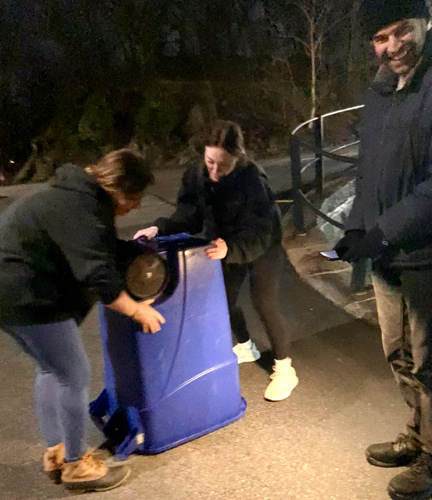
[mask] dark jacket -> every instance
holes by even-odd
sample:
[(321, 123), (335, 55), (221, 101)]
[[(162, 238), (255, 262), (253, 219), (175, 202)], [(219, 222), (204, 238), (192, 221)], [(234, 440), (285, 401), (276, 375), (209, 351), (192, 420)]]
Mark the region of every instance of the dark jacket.
[(377, 225), (383, 232), (386, 240), (390, 243), (389, 252), (383, 258), (383, 262), (390, 267), (413, 268), (432, 265), (432, 66), (432, 42), (430, 33), (425, 44), (423, 59), (416, 71), (412, 80), (401, 91), (396, 91), (397, 78), (392, 74), (382, 74), (382, 68), (378, 73), (376, 80), (366, 93), (365, 106), (362, 111), (360, 130), (360, 156), (355, 201), (345, 229), (363, 229), (367, 231)]
[(178, 198), (177, 211), (169, 219), (158, 219), (155, 223), (159, 228), (160, 234), (171, 234), (183, 231), (202, 235), (210, 240), (219, 237), (227, 241), (228, 253), (225, 261), (229, 264), (244, 264), (252, 262), (261, 256), (269, 249), (281, 241), (280, 213), (275, 203), (274, 196), (267, 182), (265, 174), (255, 164), (239, 162), (234, 170), (217, 183), (210, 181), (205, 165), (189, 167), (185, 172)]
[(41, 192), (12, 204), (0, 215), (0, 324), (23, 324), (46, 323), (84, 316), (95, 301), (100, 300), (105, 303), (111, 303), (125, 287), (122, 275), (116, 267), (118, 244), (114, 222), (114, 205), (110, 196), (82, 169), (73, 165), (66, 165), (58, 169), (52, 182)]

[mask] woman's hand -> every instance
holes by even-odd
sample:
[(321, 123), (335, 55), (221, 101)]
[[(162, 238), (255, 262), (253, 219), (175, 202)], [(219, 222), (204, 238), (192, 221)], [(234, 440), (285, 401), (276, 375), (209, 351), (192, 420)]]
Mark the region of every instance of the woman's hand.
[(151, 239), (157, 236), (159, 228), (156, 226), (150, 226), (150, 227), (137, 231), (133, 237), (134, 240), (137, 239), (142, 236), (146, 237), (147, 239)]
[(118, 297), (112, 303), (107, 305), (107, 307), (113, 310), (131, 318), (142, 326), (142, 330), (146, 333), (154, 333), (160, 330), (160, 325), (166, 322), (165, 321), (164, 317), (150, 305), (155, 299), (141, 302), (137, 302), (131, 298), (126, 291), (122, 291)]
[(228, 248), (226, 242), (222, 238), (218, 238), (215, 240), (211, 241), (211, 244), (215, 246), (214, 247), (206, 249), (205, 254), (211, 259), (221, 259), (225, 258), (228, 252)]
[(130, 317), (142, 326), (143, 332), (148, 333), (154, 333), (160, 331), (160, 325), (165, 323), (164, 317), (150, 305), (154, 300), (149, 300), (143, 302), (137, 303), (137, 307), (135, 313)]

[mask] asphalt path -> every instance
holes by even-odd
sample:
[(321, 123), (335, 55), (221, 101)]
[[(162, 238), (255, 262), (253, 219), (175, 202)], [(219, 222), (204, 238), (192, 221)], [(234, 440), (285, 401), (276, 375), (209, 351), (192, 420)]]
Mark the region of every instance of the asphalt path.
[[(239, 366), (242, 392), (249, 406), (244, 418), (225, 428), (156, 456), (133, 457), (128, 461), (132, 470), (131, 480), (121, 488), (97, 496), (106, 499), (200, 500), (204, 499), (243, 500), (304, 500), (320, 498), (327, 500), (387, 500), (386, 484), (395, 471), (370, 467), (364, 459), (364, 448), (370, 443), (393, 438), (401, 429), (408, 413), (402, 404), (383, 356), (377, 329), (350, 317), (307, 286), (286, 261), (281, 280), (280, 306), (285, 316), (287, 333), (293, 341), (291, 354), (300, 382), (290, 398), (280, 403), (269, 403), (262, 398), (272, 364), (268, 340), (259, 321), (251, 307), (246, 286), (241, 294), (252, 337), (264, 353), (261, 362)], [(32, 393), (34, 365), (5, 334), (0, 334), (0, 500), (60, 499), (71, 496), (60, 487), (50, 484), (42, 474), (40, 460), (43, 450), (33, 418)], [(121, 237), (130, 238), (137, 229), (151, 224), (156, 217), (171, 213), (181, 175), (180, 171), (158, 171), (156, 184), (144, 199), (141, 208), (117, 221)], [(103, 388), (103, 364), (97, 314), (94, 309), (83, 324), (82, 332), (93, 370), (92, 397), (96, 397)], [(96, 446), (102, 441), (102, 435), (90, 425), (90, 442)], [(94, 494), (84, 494), (81, 499), (94, 498)]]

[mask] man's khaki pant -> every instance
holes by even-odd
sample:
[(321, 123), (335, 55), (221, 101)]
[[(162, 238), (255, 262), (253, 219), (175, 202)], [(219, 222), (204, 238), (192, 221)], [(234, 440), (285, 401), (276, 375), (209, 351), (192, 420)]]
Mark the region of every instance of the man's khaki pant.
[(385, 355), (392, 368), (396, 381), (408, 406), (411, 410), (411, 415), (407, 425), (409, 434), (416, 438), (422, 445), (424, 451), (432, 454), (432, 269), (407, 270), (383, 269), (374, 269), (372, 280), (376, 297), (379, 322), (382, 334), (382, 341)]

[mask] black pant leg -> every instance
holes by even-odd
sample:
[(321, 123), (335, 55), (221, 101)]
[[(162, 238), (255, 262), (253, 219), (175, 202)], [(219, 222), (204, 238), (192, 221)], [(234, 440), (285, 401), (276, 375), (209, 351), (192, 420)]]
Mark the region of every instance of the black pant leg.
[(238, 342), (243, 343), (249, 341), (249, 334), (246, 323), (244, 313), (238, 305), (239, 294), (241, 287), (249, 272), (249, 265), (231, 264), (224, 264), (223, 268), (225, 283), (231, 326), (233, 332)]
[(279, 306), (279, 285), (284, 259), (283, 248), (279, 245), (272, 248), (264, 255), (255, 261), (252, 266), (251, 279), (251, 298), (269, 337), (275, 359), (284, 359), (288, 357), (291, 340), (286, 328), (285, 322)]

